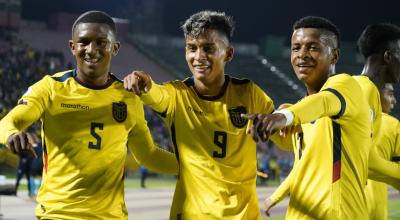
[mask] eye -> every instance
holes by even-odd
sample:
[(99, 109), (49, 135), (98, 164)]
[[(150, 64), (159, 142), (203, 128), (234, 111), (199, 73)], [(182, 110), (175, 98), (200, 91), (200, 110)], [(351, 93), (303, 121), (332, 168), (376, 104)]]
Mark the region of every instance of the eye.
[(90, 44), (90, 41), (86, 39), (80, 39), (79, 41), (78, 39), (78, 44), (84, 46)]
[(312, 51), (318, 51), (320, 48), (316, 45), (311, 45), (309, 49)]
[(197, 47), (192, 45), (187, 45), (186, 48), (189, 52), (195, 52), (197, 49)]
[(291, 49), (293, 52), (296, 52), (300, 50), (300, 47), (298, 46), (292, 46)]
[(204, 45), (204, 50), (203, 48), (204, 52), (209, 53), (213, 53), (215, 50), (213, 46), (211, 45), (206, 45), (205, 47)]
[(97, 43), (99, 47), (106, 47), (108, 43), (108, 41), (106, 40), (99, 40)]

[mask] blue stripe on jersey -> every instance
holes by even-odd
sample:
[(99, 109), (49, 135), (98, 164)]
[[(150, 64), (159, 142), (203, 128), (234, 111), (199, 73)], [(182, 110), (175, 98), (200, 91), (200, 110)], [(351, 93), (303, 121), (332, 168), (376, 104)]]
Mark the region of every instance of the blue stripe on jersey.
[(393, 156), (391, 160), (393, 162), (400, 162), (400, 156)]
[(340, 111), (337, 115), (333, 116), (332, 115), (332, 119), (337, 119), (341, 117), (344, 113), (346, 109), (346, 102), (343, 96), (336, 90), (331, 88), (328, 88), (323, 91), (327, 91), (331, 92), (338, 97), (341, 103), (341, 107)]
[(333, 183), (339, 179), (340, 179), (341, 171), (341, 144), (342, 146), (341, 139), (341, 129), (340, 124), (336, 123), (337, 122), (332, 121), (333, 133), (333, 177), (332, 181)]
[(72, 70), (59, 77), (50, 77), (59, 82), (63, 82), (67, 80), (69, 78), (74, 77), (74, 71)]

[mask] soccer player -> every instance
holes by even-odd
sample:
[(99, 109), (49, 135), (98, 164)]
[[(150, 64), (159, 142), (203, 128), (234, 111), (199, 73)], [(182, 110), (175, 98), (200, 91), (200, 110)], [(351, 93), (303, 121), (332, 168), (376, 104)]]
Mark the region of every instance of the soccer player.
[(272, 100), (257, 86), (253, 82), (243, 79), (238, 79), (225, 75), (224, 66), (232, 59), (234, 51), (231, 42), (233, 27), (232, 18), (222, 13), (207, 11), (202, 11), (193, 15), (184, 22), (183, 28), (186, 42), (185, 53), (187, 63), (193, 76), (182, 81), (175, 81), (159, 85), (151, 81), (150, 76), (143, 72), (135, 71), (124, 79), (125, 87), (140, 95), (143, 102), (159, 113), (169, 128), (179, 166), (179, 175), (171, 208), (170, 219), (261, 219), (256, 192), (256, 144), (249, 135), (246, 135), (247, 119), (241, 118), (241, 114), (249, 112), (260, 112), (271, 113), (274, 108)]
[(88, 11), (79, 16), (72, 27), (72, 38), (69, 42), (71, 51), (76, 60), (77, 68), (45, 77), (30, 87), (20, 100), (18, 105), (0, 122), (0, 142), (6, 145), (15, 152), (25, 152), (31, 149), (31, 139), (23, 130), (38, 119), (42, 120), (42, 132), (44, 159), (43, 182), (37, 197), (38, 204), (36, 211), (37, 219), (127, 219), (127, 212), (124, 201), (124, 166), (128, 146), (139, 163), (155, 171), (176, 174), (178, 170), (178, 165), (173, 154), (155, 147), (144, 117), (143, 105), (139, 98), (125, 90), (122, 83), (110, 72), (110, 64), (113, 56), (117, 55), (120, 45), (116, 38), (116, 29), (112, 18), (104, 12), (96, 11)]
[[(369, 178), (378, 180), (375, 175), (388, 175), (388, 180), (399, 175), (400, 171), (398, 164), (389, 161), (391, 159), (384, 159), (382, 154), (378, 153), (376, 147), (381, 138), (382, 132), (382, 111), (379, 91), (378, 88), (384, 88), (387, 83), (397, 83), (400, 79), (400, 28), (396, 25), (385, 23), (373, 25), (367, 26), (362, 33), (358, 41), (359, 49), (366, 61), (361, 76), (354, 76), (360, 85), (370, 107), (372, 123), (372, 147), (369, 156), (369, 165), (370, 173)], [(374, 189), (380, 190), (373, 185), (377, 185), (369, 180), (366, 193), (367, 195), (370, 219), (386, 219), (388, 215), (378, 208), (378, 203), (381, 203), (381, 197), (374, 198), (378, 192), (374, 193)], [(390, 150), (390, 146), (386, 147)]]
[[(382, 108), (381, 134), (375, 148), (377, 154), (386, 160), (391, 161), (396, 163), (400, 162), (400, 124), (397, 119), (389, 115), (391, 111), (396, 103), (396, 99), (393, 93), (393, 84), (388, 83), (379, 89)], [(383, 220), (388, 218), (388, 212), (387, 208), (388, 202), (388, 189), (386, 183), (370, 180), (368, 180), (368, 184), (366, 188), (366, 192), (368, 200), (368, 208), (370, 219), (381, 219)]]
[[(380, 138), (379, 132), (381, 125), (381, 111), (380, 95), (378, 89), (383, 87), (388, 83), (396, 83), (400, 77), (399, 64), (396, 52), (399, 48), (400, 30), (397, 26), (390, 24), (369, 25), (363, 32), (358, 42), (359, 48), (365, 57), (366, 61), (362, 74), (354, 77), (362, 88), (364, 96), (368, 102), (372, 120), (372, 135), (373, 147)], [(368, 184), (367, 196), (370, 214), (371, 219), (384, 219), (382, 213), (382, 209), (374, 209), (380, 204), (384, 204), (379, 201), (374, 201), (374, 196), (373, 189), (376, 188)], [(369, 167), (375, 168), (378, 172), (385, 169), (384, 164), (395, 168), (399, 165), (388, 163), (389, 159), (384, 161), (378, 156), (382, 155), (371, 149)], [(287, 181), (284, 182), (265, 203), (266, 208), (266, 212), (286, 195), (288, 191), (285, 187)], [(389, 183), (397, 183), (387, 176), (384, 180)], [(381, 176), (379, 177), (372, 176), (372, 178), (380, 180)], [(370, 162), (378, 160), (380, 162)], [(391, 174), (396, 175), (395, 171)], [(391, 149), (389, 145), (387, 150)], [(376, 214), (374, 210), (378, 210)]]
[[(397, 83), (400, 79), (400, 28), (397, 26), (392, 24), (382, 23), (384, 24), (368, 25), (361, 35), (358, 41), (359, 48), (366, 61), (362, 74), (358, 79), (361, 86), (365, 92), (367, 98), (373, 115), (373, 142), (376, 143), (379, 138), (379, 134), (381, 123), (381, 107), (378, 88), (382, 88), (387, 83)], [(371, 149), (369, 164), (369, 169), (370, 173), (369, 178), (375, 179), (376, 175), (385, 175), (391, 178), (395, 178), (400, 179), (400, 168), (397, 164), (381, 159), (375, 152), (375, 148)]]
[(255, 121), (250, 131), (253, 136), (266, 140), (273, 133), (288, 126), (292, 126), (309, 123), (309, 127), (302, 127), (303, 133), (312, 136), (304, 139), (305, 145), (300, 159), (290, 175), (290, 201), (286, 216), (287, 219), (368, 219), (367, 206), (364, 188), (367, 181), (368, 155), (371, 143), (370, 135), (371, 131), (370, 117), (368, 105), (362, 97), (362, 91), (358, 83), (349, 74), (335, 74), (335, 65), (339, 57), (339, 43), (340, 35), (338, 30), (334, 24), (328, 20), (320, 17), (308, 16), (295, 22), (291, 41), (291, 63), (298, 78), (303, 81), (309, 95), (297, 103), (285, 109), (269, 114), (253, 114), (245, 116)]

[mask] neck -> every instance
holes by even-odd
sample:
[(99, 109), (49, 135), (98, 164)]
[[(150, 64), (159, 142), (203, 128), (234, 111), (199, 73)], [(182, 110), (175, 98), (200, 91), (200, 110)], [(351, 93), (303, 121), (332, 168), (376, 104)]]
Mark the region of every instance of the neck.
[(220, 77), (210, 82), (206, 82), (199, 80), (195, 78), (194, 81), (194, 86), (196, 90), (200, 95), (205, 96), (215, 96), (219, 94), (220, 94), (222, 88), (223, 88), (225, 81), (225, 76), (223, 75)]
[(333, 65), (331, 65), (325, 74), (321, 74), (321, 76), (318, 81), (309, 84), (305, 83), (305, 85), (307, 90), (307, 94), (310, 95), (314, 94), (319, 92), (322, 87), (328, 79), (329, 77), (334, 75), (335, 73), (335, 66)]
[(384, 75), (385, 77), (385, 69), (386, 69), (379, 60), (378, 57), (374, 56), (371, 56), (367, 58), (367, 59), (363, 69), (361, 75), (367, 76), (378, 88), (380, 88), (386, 83), (385, 80)]
[(108, 73), (97, 76), (96, 77), (90, 76), (83, 74), (78, 70), (77, 71), (77, 76), (75, 77), (79, 78), (77, 79), (86, 85), (90, 86), (97, 87), (101, 86), (106, 85), (110, 78)]

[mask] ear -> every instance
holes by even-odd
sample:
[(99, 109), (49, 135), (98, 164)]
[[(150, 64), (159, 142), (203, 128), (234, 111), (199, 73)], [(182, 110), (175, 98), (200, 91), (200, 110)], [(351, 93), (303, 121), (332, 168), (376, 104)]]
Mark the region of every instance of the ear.
[(118, 53), (120, 49), (121, 45), (119, 41), (116, 41), (113, 45), (112, 51), (113, 50), (112, 52), (113, 56), (116, 56)]
[(332, 52), (331, 56), (332, 56), (331, 60), (331, 64), (336, 64), (338, 62), (340, 55), (340, 49), (338, 48), (336, 48), (332, 50)]
[(226, 49), (226, 53), (225, 62), (228, 62), (232, 60), (234, 55), (234, 48), (232, 46), (228, 46), (227, 51)]
[(386, 50), (383, 55), (383, 60), (385, 64), (389, 64), (391, 62), (392, 58), (392, 53), (388, 50)]
[(75, 45), (73, 41), (74, 40), (69, 40), (69, 47), (72, 54), (75, 55)]

